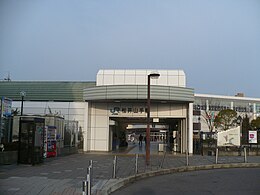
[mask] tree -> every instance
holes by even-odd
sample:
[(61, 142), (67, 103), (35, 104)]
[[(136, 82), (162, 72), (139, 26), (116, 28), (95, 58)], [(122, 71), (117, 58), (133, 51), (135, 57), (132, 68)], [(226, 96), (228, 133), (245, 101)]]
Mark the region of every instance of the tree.
[(215, 122), (216, 112), (218, 112), (218, 110), (212, 109), (214, 110), (210, 109), (210, 106), (216, 107), (215, 108), (220, 106), (220, 102), (217, 101), (217, 102), (213, 100), (203, 99), (205, 100), (201, 100), (201, 103), (204, 107), (205, 108), (201, 110), (203, 111), (201, 114), (202, 118), (207, 125), (210, 132), (212, 134), (213, 131), (215, 126)]
[(12, 116), (16, 116), (20, 114), (20, 112), (18, 108), (14, 109), (16, 110), (12, 109), (11, 114)]
[(226, 130), (234, 126), (235, 126), (235, 125), (237, 121), (237, 112), (231, 109), (227, 109), (225, 110), (221, 110), (216, 117), (214, 123), (215, 127), (222, 130)]
[(247, 115), (246, 115), (244, 119), (243, 117), (242, 124), (242, 138), (241, 140), (242, 144), (247, 144), (248, 142), (248, 132), (250, 128), (251, 130), (249, 119)]
[(215, 116), (214, 112), (210, 111), (208, 111), (204, 110), (204, 114), (203, 112), (201, 115), (203, 119), (206, 123), (209, 129), (210, 133), (212, 133), (215, 125), (214, 126), (215, 122)]
[(257, 118), (251, 121), (251, 127), (254, 129), (260, 129), (260, 117), (257, 117)]

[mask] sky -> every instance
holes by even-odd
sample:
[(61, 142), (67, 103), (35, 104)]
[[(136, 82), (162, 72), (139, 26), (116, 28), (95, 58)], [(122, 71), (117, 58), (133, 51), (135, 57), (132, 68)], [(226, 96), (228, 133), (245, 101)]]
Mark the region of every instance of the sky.
[(182, 69), (186, 72), (187, 87), (194, 88), (196, 93), (201, 93), (221, 95), (234, 95), (239, 92), (243, 92), (248, 97), (260, 97), (260, 0), (254, 0), (107, 0), (0, 0), (0, 80), (5, 79), (9, 73), (12, 81), (95, 81), (98, 69), (138, 69), (169, 70)]

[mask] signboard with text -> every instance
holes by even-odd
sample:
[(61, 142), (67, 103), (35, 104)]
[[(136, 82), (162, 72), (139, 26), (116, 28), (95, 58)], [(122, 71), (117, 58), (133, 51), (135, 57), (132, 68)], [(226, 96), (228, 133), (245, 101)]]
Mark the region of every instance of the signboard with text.
[(249, 137), (248, 135), (249, 141), (249, 143), (253, 144), (251, 143), (255, 144), (253, 143), (257, 144), (257, 131), (249, 131)]
[(146, 116), (147, 112), (147, 109), (142, 105), (134, 105), (136, 106), (130, 105), (122, 105), (118, 106), (114, 105), (110, 105), (112, 106), (109, 106), (109, 115), (112, 116), (129, 116), (133, 115)]
[(221, 132), (218, 132), (217, 137), (217, 146), (240, 146), (240, 127), (236, 127), (236, 128), (229, 129)]

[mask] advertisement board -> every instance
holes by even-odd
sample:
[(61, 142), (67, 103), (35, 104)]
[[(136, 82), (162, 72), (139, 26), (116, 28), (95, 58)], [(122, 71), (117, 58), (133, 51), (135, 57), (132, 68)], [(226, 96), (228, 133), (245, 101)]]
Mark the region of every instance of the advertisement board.
[(252, 143), (255, 144), (257, 144), (257, 131), (249, 131), (249, 137), (248, 135), (249, 140), (248, 140), (251, 145)]
[(1, 109), (0, 111), (2, 116), (11, 116), (12, 108), (12, 100), (8, 98), (4, 97), (2, 97), (1, 100)]
[(217, 146), (240, 146), (240, 126), (238, 126), (238, 127), (230, 129), (220, 132), (218, 132), (217, 137)]

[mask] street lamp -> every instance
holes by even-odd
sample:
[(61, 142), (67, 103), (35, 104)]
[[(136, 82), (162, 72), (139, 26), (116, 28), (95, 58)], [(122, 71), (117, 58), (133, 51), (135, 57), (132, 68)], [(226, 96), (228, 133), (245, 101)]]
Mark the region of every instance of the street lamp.
[(150, 163), (150, 81), (151, 77), (152, 79), (156, 79), (161, 75), (158, 73), (152, 73), (148, 75), (147, 95), (147, 121), (146, 138), (146, 165), (149, 165)]
[(24, 97), (26, 96), (26, 92), (25, 91), (21, 91), (20, 93), (21, 99), (22, 97), (21, 104), (21, 117), (23, 114), (23, 107)]

